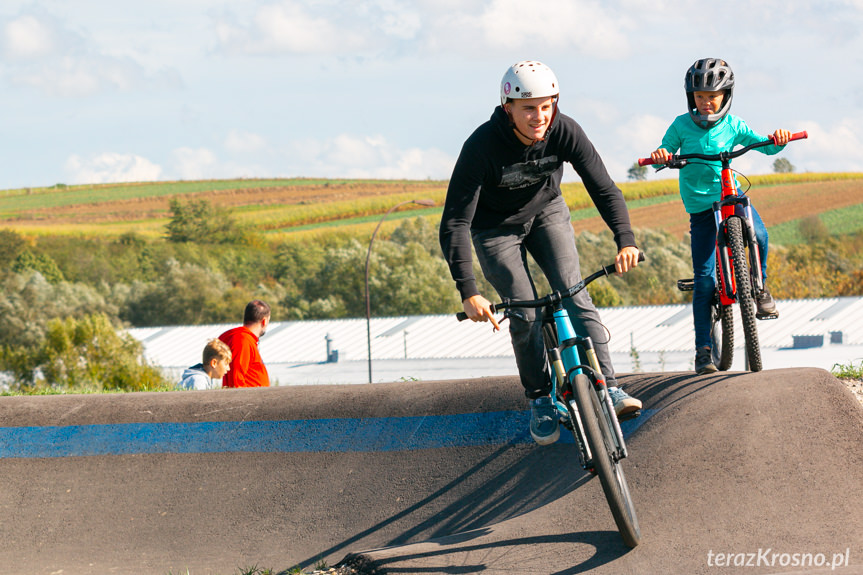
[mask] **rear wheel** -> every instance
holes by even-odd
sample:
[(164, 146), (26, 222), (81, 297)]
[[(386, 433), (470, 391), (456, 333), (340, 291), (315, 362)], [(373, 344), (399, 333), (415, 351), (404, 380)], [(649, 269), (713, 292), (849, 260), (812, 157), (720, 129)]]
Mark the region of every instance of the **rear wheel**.
[(713, 362), (719, 371), (725, 371), (731, 368), (733, 360), (734, 348), (733, 309), (731, 305), (724, 306), (717, 302), (714, 307), (713, 312), (713, 321), (711, 333)]
[(603, 411), (599, 399), (588, 377), (583, 374), (577, 374), (572, 381), (573, 391), (578, 405), (588, 444), (592, 452), (594, 469), (600, 480), (604, 493), (621, 536), (627, 546), (634, 548), (640, 542), (640, 530), (635, 510), (621, 464), (617, 457), (616, 443), (611, 429)]
[(746, 354), (749, 370), (755, 372), (762, 370), (762, 362), (758, 338), (754, 297), (743, 238), (741, 218), (737, 217), (731, 217), (726, 220), (728, 243), (732, 253), (738, 304), (740, 309), (745, 340)]

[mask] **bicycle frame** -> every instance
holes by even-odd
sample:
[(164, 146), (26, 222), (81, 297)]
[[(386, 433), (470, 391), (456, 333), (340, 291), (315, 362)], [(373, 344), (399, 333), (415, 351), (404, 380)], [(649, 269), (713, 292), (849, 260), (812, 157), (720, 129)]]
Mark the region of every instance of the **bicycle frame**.
[[(760, 272), (761, 268), (761, 255), (755, 236), (751, 202), (747, 196), (738, 196), (737, 188), (730, 165), (730, 158), (722, 159), (721, 179), (721, 200), (713, 203), (713, 207), (717, 230), (716, 257), (720, 303), (724, 305), (731, 305), (737, 301), (737, 290), (730, 248), (727, 244), (727, 237), (724, 222), (731, 217), (740, 217), (744, 224), (745, 231), (744, 238), (749, 245), (750, 263), (751, 274), (757, 291), (763, 290), (763, 279)], [(737, 206), (741, 206), (745, 215), (739, 216), (737, 212)]]

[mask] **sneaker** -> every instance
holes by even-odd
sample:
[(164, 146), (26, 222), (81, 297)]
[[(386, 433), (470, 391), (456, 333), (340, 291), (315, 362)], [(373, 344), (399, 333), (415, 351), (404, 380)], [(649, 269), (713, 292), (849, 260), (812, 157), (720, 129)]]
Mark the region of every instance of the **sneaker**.
[(765, 286), (763, 290), (755, 296), (757, 310), (755, 315), (758, 317), (769, 316), (773, 317), (778, 316), (777, 308), (773, 298), (766, 286)]
[(698, 375), (702, 375), (717, 372), (717, 367), (713, 364), (712, 351), (710, 347), (703, 347), (698, 349), (697, 348), (695, 360), (695, 370)]
[(538, 445), (547, 445), (556, 442), (560, 436), (559, 425), (559, 419), (557, 409), (553, 404), (550, 396), (544, 396), (531, 400), (531, 410), (530, 431), (531, 435)]
[(614, 387), (608, 387), (608, 391), (612, 401), (618, 419), (628, 419), (639, 415), (639, 411), (642, 407), (642, 401), (632, 397), (618, 387)]

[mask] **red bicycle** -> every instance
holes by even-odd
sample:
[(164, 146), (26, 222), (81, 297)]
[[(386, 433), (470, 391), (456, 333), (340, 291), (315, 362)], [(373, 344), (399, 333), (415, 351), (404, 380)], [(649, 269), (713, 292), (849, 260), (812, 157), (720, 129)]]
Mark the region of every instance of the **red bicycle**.
[[(756, 239), (750, 198), (744, 194), (739, 196), (730, 161), (753, 149), (773, 144), (773, 135), (766, 140), (736, 150), (707, 155), (695, 153), (670, 156), (664, 167), (682, 169), (693, 160), (721, 163), (721, 199), (712, 204), (717, 224), (716, 256), (717, 278), (711, 331), (713, 362), (722, 371), (730, 369), (733, 359), (734, 330), (732, 306), (735, 302), (739, 305), (745, 341), (746, 359), (747, 368), (751, 371), (759, 371), (763, 368), (757, 332), (756, 319), (776, 319), (776, 314), (756, 316), (755, 299), (764, 289), (761, 273), (761, 256)], [(683, 291), (692, 291), (693, 279), (678, 280), (678, 288)], [(790, 141), (808, 138), (807, 131), (792, 134)], [(640, 166), (656, 164), (650, 157), (637, 160)]]

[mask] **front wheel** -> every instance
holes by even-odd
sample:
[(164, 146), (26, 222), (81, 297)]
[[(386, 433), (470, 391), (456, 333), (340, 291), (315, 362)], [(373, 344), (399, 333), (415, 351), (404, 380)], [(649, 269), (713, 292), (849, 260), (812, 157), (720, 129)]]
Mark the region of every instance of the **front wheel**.
[(754, 298), (743, 237), (741, 220), (738, 216), (726, 219), (728, 242), (732, 256), (738, 303), (740, 310), (745, 340), (746, 354), (749, 370), (755, 372), (762, 371), (762, 362), (758, 338)]
[(576, 402), (579, 408), (587, 441), (592, 453), (594, 470), (599, 477), (604, 493), (621, 536), (625, 544), (631, 548), (637, 546), (640, 540), (640, 530), (635, 510), (624, 474), (618, 456), (613, 433), (602, 409), (599, 398), (587, 376), (582, 373), (574, 376), (572, 383)]

